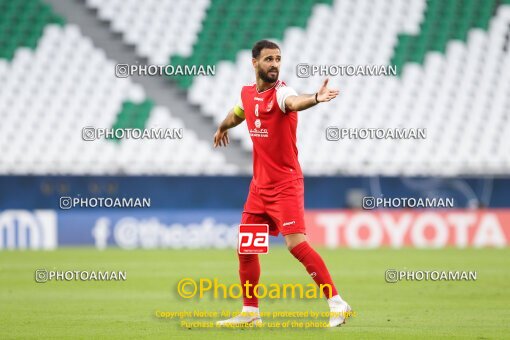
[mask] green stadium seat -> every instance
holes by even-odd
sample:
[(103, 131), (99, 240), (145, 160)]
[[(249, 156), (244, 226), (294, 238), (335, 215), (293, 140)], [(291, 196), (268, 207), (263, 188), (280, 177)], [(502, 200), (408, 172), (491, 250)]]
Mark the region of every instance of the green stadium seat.
[(45, 26), (52, 23), (62, 25), (66, 22), (57, 15), (53, 14), (50, 7), (38, 0), (22, 1), (10, 1), (2, 0), (0, 3), (0, 41), (4, 41), (0, 54), (0, 58), (10, 60), (14, 56), (16, 48), (23, 47), (36, 48), (37, 42), (41, 36)]

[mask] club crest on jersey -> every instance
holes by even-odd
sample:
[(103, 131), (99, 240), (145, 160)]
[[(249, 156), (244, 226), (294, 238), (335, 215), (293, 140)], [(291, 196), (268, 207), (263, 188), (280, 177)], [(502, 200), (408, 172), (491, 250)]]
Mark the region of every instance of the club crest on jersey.
[(260, 119), (256, 119), (255, 122), (255, 124), (256, 128), (260, 128), (261, 124), (261, 123)]
[(266, 110), (266, 112), (272, 111), (271, 110), (273, 106), (273, 100), (271, 99), (267, 105)]

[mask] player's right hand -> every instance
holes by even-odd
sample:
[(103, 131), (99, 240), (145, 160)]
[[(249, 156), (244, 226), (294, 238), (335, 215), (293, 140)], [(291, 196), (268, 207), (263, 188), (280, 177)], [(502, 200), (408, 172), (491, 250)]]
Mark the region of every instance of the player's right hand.
[(229, 143), (228, 131), (222, 131), (219, 129), (218, 129), (215, 134), (214, 137), (214, 142), (213, 144), (215, 148), (219, 146), (224, 146), (226, 147)]

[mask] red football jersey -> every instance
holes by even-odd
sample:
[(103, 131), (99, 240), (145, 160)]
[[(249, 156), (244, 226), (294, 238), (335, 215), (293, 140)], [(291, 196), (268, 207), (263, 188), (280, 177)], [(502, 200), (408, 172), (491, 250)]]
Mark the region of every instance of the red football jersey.
[(284, 101), (287, 96), (296, 94), (294, 90), (286, 86), (284, 82), (278, 80), (273, 87), (262, 92), (258, 92), (255, 84), (244, 86), (241, 92), (241, 101), (238, 105), (243, 110), (247, 125), (253, 144), (253, 179), (255, 186), (263, 188), (270, 188), (295, 179), (303, 178), (302, 171), (298, 159), (298, 150), (296, 144), (296, 133), (298, 118), (297, 111), (285, 112), (285, 106)]

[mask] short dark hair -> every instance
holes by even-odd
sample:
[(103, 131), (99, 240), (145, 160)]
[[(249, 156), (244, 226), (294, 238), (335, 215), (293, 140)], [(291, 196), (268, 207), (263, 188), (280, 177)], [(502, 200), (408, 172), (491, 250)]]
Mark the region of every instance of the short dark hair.
[(264, 48), (271, 49), (279, 49), (280, 51), (280, 47), (275, 43), (268, 40), (261, 40), (257, 42), (256, 42), (252, 49), (252, 56), (253, 58), (257, 58), (259, 57), (261, 52)]

